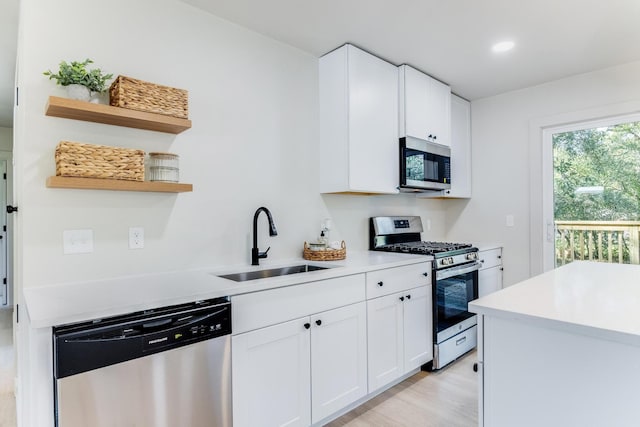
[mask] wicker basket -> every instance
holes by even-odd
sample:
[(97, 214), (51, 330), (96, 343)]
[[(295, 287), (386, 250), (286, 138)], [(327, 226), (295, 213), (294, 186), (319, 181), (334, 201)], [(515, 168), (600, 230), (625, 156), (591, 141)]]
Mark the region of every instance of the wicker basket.
[(346, 245), (343, 240), (341, 243), (341, 249), (331, 249), (315, 250), (311, 250), (306, 242), (304, 242), (303, 258), (307, 260), (318, 261), (329, 261), (342, 260), (346, 258)]
[(124, 76), (118, 76), (111, 85), (109, 89), (110, 105), (139, 111), (148, 112), (171, 116), (186, 119), (188, 118), (188, 91), (155, 84), (139, 80)]
[(144, 151), (139, 150), (113, 147), (64, 141), (61, 141), (55, 149), (56, 176), (94, 178), (139, 181), (144, 181)]

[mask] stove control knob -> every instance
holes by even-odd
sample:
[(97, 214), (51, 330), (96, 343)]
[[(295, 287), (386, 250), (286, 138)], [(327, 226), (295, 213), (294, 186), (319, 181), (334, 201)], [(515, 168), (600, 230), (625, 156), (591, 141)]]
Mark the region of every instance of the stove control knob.
[(449, 265), (453, 264), (454, 261), (452, 257), (447, 257), (449, 258), (443, 258), (442, 261), (442, 265)]
[(477, 253), (473, 252), (466, 255), (466, 259), (469, 260), (477, 260), (478, 258)]

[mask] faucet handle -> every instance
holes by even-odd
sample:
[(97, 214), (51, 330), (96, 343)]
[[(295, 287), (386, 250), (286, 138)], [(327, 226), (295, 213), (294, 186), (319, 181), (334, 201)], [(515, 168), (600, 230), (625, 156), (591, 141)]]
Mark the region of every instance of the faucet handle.
[(270, 247), (268, 247), (266, 251), (262, 252), (259, 252), (258, 254), (258, 258), (267, 258), (268, 254), (267, 256), (269, 249), (270, 251)]

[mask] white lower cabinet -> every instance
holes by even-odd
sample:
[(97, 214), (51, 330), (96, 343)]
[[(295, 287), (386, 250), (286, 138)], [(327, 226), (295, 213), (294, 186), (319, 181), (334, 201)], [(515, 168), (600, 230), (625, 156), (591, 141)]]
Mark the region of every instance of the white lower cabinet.
[(233, 297), (232, 378), (233, 422), (235, 427), (285, 426), (289, 427), (319, 425), (331, 419), (354, 403), (362, 401), (433, 358), (431, 261), (413, 264), (239, 295)]
[(367, 389), (366, 304), (362, 302), (311, 316), (311, 381), (312, 423), (317, 422), (366, 395)]
[(237, 335), (232, 337), (233, 412), (233, 426), (306, 426), (319, 421), (367, 394), (366, 325), (366, 305), (361, 302)]
[(304, 325), (309, 323), (310, 318), (306, 317), (245, 333), (232, 337), (233, 420), (233, 426), (308, 426), (311, 421), (310, 380), (310, 348), (309, 331)]
[(497, 249), (484, 250), (478, 252), (478, 257), (482, 265), (481, 269), (478, 272), (478, 293), (480, 298), (491, 293), (501, 290), (503, 286), (502, 248), (495, 248)]
[(431, 285), (427, 285), (381, 297), (375, 298), (367, 301), (368, 330), (368, 371), (369, 391), (372, 392), (386, 385), (410, 371), (433, 359), (432, 322), (432, 300)]

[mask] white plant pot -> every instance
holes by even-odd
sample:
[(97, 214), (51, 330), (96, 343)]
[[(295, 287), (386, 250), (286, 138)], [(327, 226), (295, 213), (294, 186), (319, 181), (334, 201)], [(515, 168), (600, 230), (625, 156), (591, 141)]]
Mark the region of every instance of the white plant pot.
[(76, 84), (72, 84), (67, 86), (66, 85), (68, 98), (85, 101), (89, 101), (91, 97), (91, 93), (88, 88), (82, 85)]

